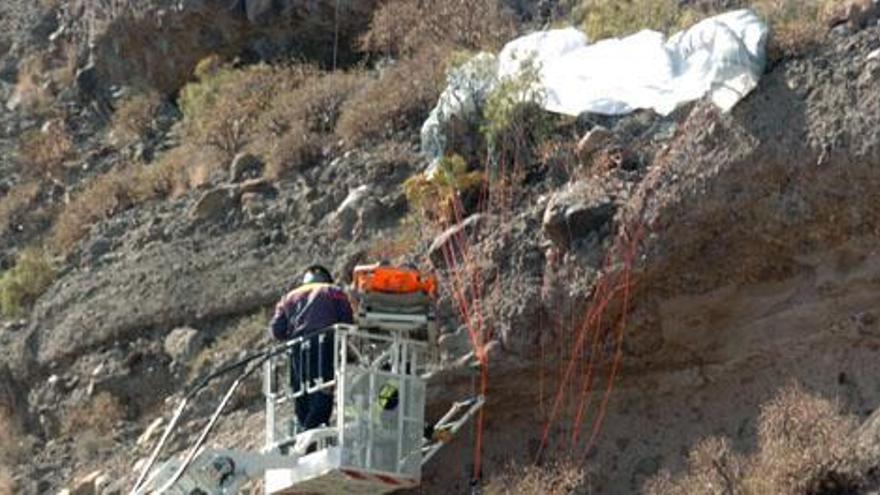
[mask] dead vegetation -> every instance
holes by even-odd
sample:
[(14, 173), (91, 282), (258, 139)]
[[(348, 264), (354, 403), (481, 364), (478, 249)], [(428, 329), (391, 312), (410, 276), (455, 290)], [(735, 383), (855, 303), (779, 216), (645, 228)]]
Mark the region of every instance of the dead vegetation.
[(509, 466), (498, 476), (490, 480), (484, 487), (484, 492), (488, 495), (546, 494), (547, 495), (568, 495), (576, 493), (586, 493), (586, 474), (583, 468), (570, 461), (557, 463), (547, 466)]
[(111, 129), (112, 134), (116, 141), (123, 145), (134, 143), (149, 136), (153, 131), (154, 118), (161, 102), (161, 98), (157, 91), (150, 90), (138, 92), (125, 96), (120, 102), (112, 118)]
[(72, 139), (65, 128), (64, 122), (60, 119), (48, 120), (40, 129), (31, 130), (20, 136), (18, 149), (19, 159), (24, 169), (29, 175), (37, 177), (61, 177), (65, 160), (71, 156), (74, 147)]
[(68, 413), (64, 420), (62, 429), (65, 434), (78, 434), (88, 431), (92, 431), (99, 435), (105, 435), (111, 432), (118, 421), (125, 418), (125, 409), (118, 399), (108, 392), (101, 392), (90, 399), (81, 407), (74, 409)]
[(4, 465), (13, 464), (21, 461), (23, 450), (21, 443), (21, 435), (20, 426), (15, 422), (10, 413), (5, 407), (0, 407), (0, 443), (3, 447), (0, 451), (0, 494), (5, 493), (2, 491), (3, 481), (3, 469)]
[(11, 495), (17, 492), (17, 486), (12, 478), (11, 471), (4, 466), (0, 465), (0, 495)]
[(399, 61), (393, 66), (385, 70), (378, 79), (374, 79), (343, 105), (337, 128), (338, 134), (351, 145), (373, 140), (389, 139), (397, 132), (419, 126), (435, 104), (445, 84), (445, 72), (451, 52), (439, 47), (424, 50), (412, 58)]
[(854, 417), (842, 414), (837, 404), (810, 394), (798, 386), (788, 386), (775, 398), (763, 406), (759, 417), (757, 450), (748, 456), (733, 451), (728, 440), (723, 438), (709, 438), (699, 443), (689, 454), (687, 472), (676, 475), (664, 470), (646, 483), (645, 490), (649, 495), (696, 494), (790, 494), (855, 493), (867, 474), (867, 466), (861, 462), (855, 444), (856, 421)]
[(391, 0), (384, 3), (374, 14), (369, 31), (360, 39), (363, 50), (391, 55), (412, 57), (424, 50), (439, 45), (469, 49), (497, 50), (515, 35), (515, 23), (511, 15), (498, 0)]
[(16, 185), (4, 196), (0, 197), (0, 236), (4, 236), (9, 232), (15, 229), (39, 195), (41, 187), (37, 180), (30, 180), (30, 181)]
[[(591, 40), (628, 35), (643, 29), (652, 29), (668, 33), (686, 28), (705, 18), (722, 12), (709, 4), (698, 7), (684, 6), (678, 0), (632, 0), (623, 2), (615, 0), (582, 0), (573, 10), (573, 18), (584, 30)], [(734, 6), (754, 8), (769, 24), (772, 31), (769, 48), (771, 58), (801, 54), (820, 41), (828, 30), (829, 22), (845, 2), (841, 0), (740, 0)]]

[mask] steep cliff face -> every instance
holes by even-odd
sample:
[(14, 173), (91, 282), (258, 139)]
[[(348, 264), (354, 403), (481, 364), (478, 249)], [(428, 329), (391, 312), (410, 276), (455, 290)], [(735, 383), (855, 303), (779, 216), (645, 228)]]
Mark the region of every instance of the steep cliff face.
[(327, 66), (351, 64), (356, 59), (354, 49), (357, 38), (366, 28), (377, 2), (373, 0), (360, 0), (353, 2), (313, 1), (221, 0), (125, 2), (106, 3), (89, 0), (79, 0), (64, 7), (61, 35), (78, 41), (86, 48), (84, 56), (91, 60), (99, 83), (103, 86), (118, 85), (150, 86), (169, 95), (179, 89), (190, 76), (197, 62), (208, 55), (219, 55), (229, 59), (237, 57), (244, 62), (277, 60), (294, 55)]
[[(625, 337), (621, 373), (614, 385), (598, 442), (585, 458), (591, 473), (589, 485), (595, 493), (633, 493), (660, 467), (681, 467), (691, 446), (708, 435), (728, 435), (741, 450), (753, 449), (758, 407), (786, 384), (798, 381), (819, 394), (840, 400), (845, 408), (865, 418), (880, 403), (880, 326), (876, 301), (880, 301), (880, 130), (880, 107), (877, 27), (852, 37), (836, 37), (814, 55), (784, 62), (771, 69), (757, 90), (727, 116), (701, 103), (686, 117), (666, 149), (658, 154), (616, 219), (616, 226), (645, 226), (634, 276), (635, 285)], [(555, 348), (573, 346), (573, 335), (552, 335), (540, 348), (537, 344), (518, 354), (531, 365), (501, 369), (493, 375), (486, 436), (487, 469), (499, 469), (515, 450), (527, 461), (535, 458), (561, 371), (557, 357), (572, 354)], [(555, 306), (547, 305), (542, 316), (524, 318), (513, 324), (514, 335), (529, 336), (536, 331), (547, 332)], [(553, 434), (567, 452), (577, 401), (565, 402)], [(553, 272), (582, 274), (590, 258), (571, 256), (559, 269), (544, 268), (544, 281)], [(463, 482), (434, 467), (432, 474), (441, 486)], [(601, 401), (605, 390), (601, 385), (593, 392), (593, 405)], [(437, 465), (455, 461), (457, 454), (448, 451)], [(513, 285), (526, 281), (509, 273)], [(587, 432), (595, 419), (587, 417)]]

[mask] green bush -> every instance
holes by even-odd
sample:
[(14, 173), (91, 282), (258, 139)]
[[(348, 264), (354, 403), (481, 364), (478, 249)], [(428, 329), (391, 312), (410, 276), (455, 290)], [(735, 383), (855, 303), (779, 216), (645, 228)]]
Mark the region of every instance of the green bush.
[(19, 254), (17, 261), (14, 267), (3, 274), (0, 278), (0, 312), (7, 317), (17, 317), (22, 315), (51, 284), (55, 277), (55, 269), (51, 260), (43, 250), (35, 249), (27, 249)]

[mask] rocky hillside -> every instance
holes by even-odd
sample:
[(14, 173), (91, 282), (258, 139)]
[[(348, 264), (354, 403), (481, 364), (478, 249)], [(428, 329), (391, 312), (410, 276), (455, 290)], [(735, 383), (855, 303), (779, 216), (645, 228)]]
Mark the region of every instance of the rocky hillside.
[[(573, 19), (588, 28), (606, 4), (591, 0), (573, 12), (556, 2), (433, 1), (426, 15), (413, 0), (334, 2), (196, 1), (78, 2), (3, 2), (0, 9), (0, 240), (0, 493), (124, 493), (158, 431), (155, 422), (196, 378), (265, 343), (268, 311), (306, 265), (322, 261), (343, 278), (355, 264), (382, 257), (435, 269), (442, 280), (440, 356), (431, 384), (429, 417), (474, 388), (473, 362), (483, 360), (489, 371), (481, 471), (488, 491), (578, 493), (877, 493), (880, 464), (880, 313), (880, 91), (880, 27), (870, 3), (791, 18), (766, 9), (777, 38), (761, 85), (727, 115), (701, 100), (664, 117), (643, 110), (624, 117), (546, 115), (529, 104), (504, 106), (504, 93), (490, 99), (480, 120), (452, 129), (444, 183), (420, 176), (430, 160), (419, 149), (419, 128), (442, 90), (446, 71), (474, 50), (497, 50), (503, 42), (546, 23)], [(474, 439), (462, 434), (425, 471), (423, 493), (465, 493), (473, 475)], [(263, 433), (259, 382), (252, 382), (237, 399), (216, 440), (226, 446), (257, 447)], [(686, 2), (667, 27), (741, 2)], [(736, 470), (702, 469), (695, 445), (723, 445), (716, 457)], [(463, 279), (479, 318), (465, 319), (455, 301)], [(578, 473), (571, 484), (553, 480), (552, 461), (565, 461)], [(190, 434), (205, 422), (214, 389), (185, 425)], [(773, 428), (775, 414), (832, 429)], [(775, 462), (805, 444), (820, 445), (807, 461)], [(518, 476), (518, 466), (537, 461), (539, 474)], [(476, 329), (484, 344), (474, 349), (467, 333)], [(448, 256), (465, 242), (467, 254), (457, 261)], [(756, 486), (754, 472), (778, 473)]]

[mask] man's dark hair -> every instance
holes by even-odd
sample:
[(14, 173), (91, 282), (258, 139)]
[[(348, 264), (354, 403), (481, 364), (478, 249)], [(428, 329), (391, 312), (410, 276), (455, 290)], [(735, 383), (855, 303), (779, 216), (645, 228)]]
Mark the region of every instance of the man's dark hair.
[(325, 267), (318, 264), (314, 264), (305, 269), (303, 276), (303, 283), (311, 283), (320, 282), (332, 284), (334, 282), (333, 277), (329, 270)]

